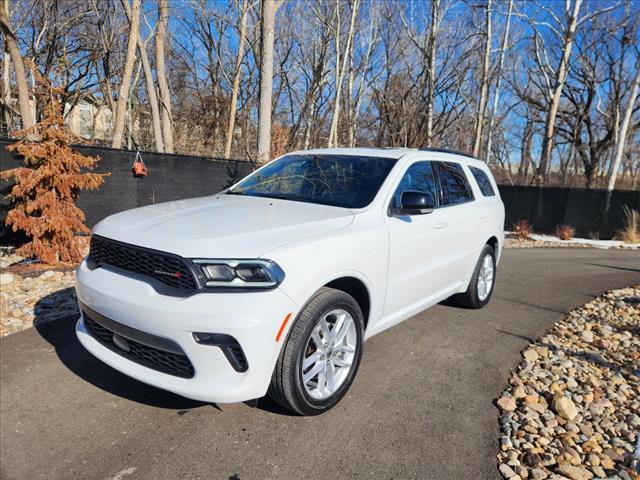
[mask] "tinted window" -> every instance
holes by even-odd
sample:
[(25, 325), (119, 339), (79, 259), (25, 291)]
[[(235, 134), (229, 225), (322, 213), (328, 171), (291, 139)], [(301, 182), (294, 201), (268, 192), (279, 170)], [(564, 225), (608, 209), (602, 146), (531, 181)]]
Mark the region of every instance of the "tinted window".
[(435, 203), (437, 189), (436, 187), (432, 162), (422, 161), (413, 164), (408, 168), (401, 180), (394, 194), (392, 204), (394, 208), (400, 208), (401, 198), (402, 192), (407, 191), (413, 191), (427, 193), (431, 194)]
[(453, 205), (467, 202), (473, 199), (472, 191), (461, 165), (457, 163), (447, 162), (438, 162), (438, 172), (442, 194), (442, 203), (445, 205)]
[(369, 157), (338, 155), (288, 155), (270, 163), (259, 171), (243, 180), (235, 187), (225, 193), (230, 194), (256, 196), (330, 205), (351, 208), (362, 208), (369, 204), (376, 195), (381, 185), (396, 162), (394, 158)]
[(495, 192), (491, 183), (486, 173), (482, 169), (475, 167), (470, 167), (471, 172), (475, 179), (480, 189), (481, 193), (485, 196), (495, 196)]

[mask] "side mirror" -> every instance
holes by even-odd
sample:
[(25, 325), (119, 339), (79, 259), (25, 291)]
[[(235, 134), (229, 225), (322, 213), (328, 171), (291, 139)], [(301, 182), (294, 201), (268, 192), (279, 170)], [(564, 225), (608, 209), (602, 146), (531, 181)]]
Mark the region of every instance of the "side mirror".
[(399, 209), (399, 213), (409, 215), (429, 214), (433, 211), (435, 204), (434, 198), (432, 194), (428, 193), (412, 191), (404, 191), (401, 196), (401, 204)]

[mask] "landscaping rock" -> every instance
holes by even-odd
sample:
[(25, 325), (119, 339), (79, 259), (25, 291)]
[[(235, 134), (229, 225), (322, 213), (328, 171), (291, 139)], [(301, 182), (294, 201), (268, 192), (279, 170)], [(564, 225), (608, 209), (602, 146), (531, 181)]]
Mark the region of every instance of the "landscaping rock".
[(546, 471), (539, 468), (535, 468), (530, 471), (530, 477), (534, 479), (535, 480), (542, 480), (546, 479), (549, 475)]
[(556, 471), (561, 474), (573, 480), (589, 480), (593, 478), (593, 475), (590, 471), (583, 467), (567, 465), (568, 464), (559, 465)]
[(511, 479), (517, 476), (516, 472), (509, 466), (505, 464), (501, 464), (499, 467), (500, 472), (503, 476), (503, 477), (507, 479)]
[(546, 334), (524, 350), (522, 362), (509, 380), (509, 387), (502, 392), (496, 403), (500, 411), (501, 437), (498, 456), (499, 465), (509, 467), (499, 470), (505, 478), (523, 478), (539, 480), (584, 480), (599, 479), (622, 480), (640, 478), (632, 469), (636, 463), (633, 456), (640, 428), (640, 304), (625, 299), (640, 297), (640, 285), (609, 292), (567, 315)]
[(499, 408), (505, 411), (512, 411), (516, 409), (516, 400), (512, 397), (502, 397), (496, 402)]
[[(74, 288), (76, 274), (72, 271), (56, 271), (50, 270), (32, 278), (4, 271), (0, 273), (0, 283), (2, 287), (0, 291), (0, 336), (11, 334), (32, 326), (35, 322), (44, 323), (64, 317), (79, 314)], [(7, 255), (3, 253), (0, 257), (0, 264), (5, 268), (19, 263), (22, 258), (12, 254)]]
[(567, 420), (571, 420), (575, 418), (578, 414), (576, 407), (572, 400), (567, 397), (557, 397), (553, 404), (555, 411), (563, 418)]

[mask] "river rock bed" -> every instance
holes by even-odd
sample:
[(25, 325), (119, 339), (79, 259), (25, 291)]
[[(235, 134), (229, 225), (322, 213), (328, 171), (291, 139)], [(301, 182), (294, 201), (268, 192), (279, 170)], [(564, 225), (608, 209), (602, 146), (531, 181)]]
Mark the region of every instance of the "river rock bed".
[(22, 330), (29, 327), (72, 315), (79, 315), (74, 288), (75, 280), (75, 274), (73, 270), (67, 271), (56, 270), (32, 271), (25, 269), (23, 274), (15, 273), (16, 267), (25, 259), (10, 252), (4, 251), (0, 256), (0, 337)]
[(639, 480), (640, 444), (637, 434), (640, 430), (640, 285), (607, 293), (568, 314), (545, 335), (522, 352), (522, 360), (496, 404), (500, 412), (500, 437), (498, 460), (499, 472), (507, 479), (589, 480), (594, 479)]

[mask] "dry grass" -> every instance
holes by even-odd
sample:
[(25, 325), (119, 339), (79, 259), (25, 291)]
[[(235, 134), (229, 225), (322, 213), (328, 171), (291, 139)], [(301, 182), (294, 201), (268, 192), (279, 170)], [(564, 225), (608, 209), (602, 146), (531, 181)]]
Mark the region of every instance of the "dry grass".
[(528, 239), (533, 232), (533, 227), (526, 219), (522, 219), (512, 224), (512, 230), (516, 235), (518, 239), (524, 240)]
[(575, 233), (575, 227), (574, 229), (571, 225), (563, 224), (562, 225), (558, 225), (556, 228), (556, 236), (562, 240), (570, 240), (574, 237)]
[(632, 209), (625, 205), (623, 210), (625, 221), (625, 226), (616, 232), (616, 239), (620, 240), (626, 243), (640, 243), (640, 215), (638, 210)]

